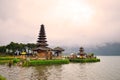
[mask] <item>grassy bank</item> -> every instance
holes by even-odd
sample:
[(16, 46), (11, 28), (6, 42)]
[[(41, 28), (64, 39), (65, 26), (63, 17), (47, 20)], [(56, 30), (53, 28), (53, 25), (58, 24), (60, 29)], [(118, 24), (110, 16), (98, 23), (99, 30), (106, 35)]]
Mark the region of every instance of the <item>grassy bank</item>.
[(15, 58), (11, 57), (0, 57), (0, 60), (13, 60)]
[(24, 59), (15, 58), (11, 57), (0, 57), (0, 64), (7, 64), (5, 63), (9, 64), (13, 64), (11, 65), (16, 64), (22, 63), (23, 66), (31, 66), (44, 65), (58, 64), (68, 64), (69, 62), (69, 60), (68, 59), (62, 60), (63, 59), (55, 60), (32, 60), (28, 61)]
[(90, 58), (82, 59), (78, 58), (80, 59), (70, 59), (70, 62), (77, 62), (82, 63), (95, 62), (100, 62), (100, 59), (94, 58)]
[(75, 62), (82, 63), (95, 62), (100, 62), (100, 59), (94, 58), (89, 58), (83, 59), (79, 58), (73, 59), (63, 59), (65, 60), (60, 59), (46, 60), (31, 60), (33, 59), (27, 60), (18, 58), (10, 57), (0, 57), (0, 64), (6, 64), (7, 63), (9, 65), (14, 65), (18, 64), (16, 65), (27, 66), (33, 66), (46, 65), (59, 64), (68, 64), (70, 62)]
[(5, 64), (10, 62), (10, 60), (3, 60), (1, 61), (0, 59), (0, 64)]
[(6, 80), (6, 78), (0, 75), (0, 80)]
[(28, 62), (27, 62), (23, 65), (28, 66), (33, 66), (46, 65), (59, 64), (68, 64), (69, 62), (69, 60), (67, 59), (63, 60), (32, 60)]
[(10, 63), (16, 63), (20, 61), (21, 60), (16, 58), (10, 57), (0, 57), (0, 64), (4, 64), (12, 62)]
[(15, 58), (7, 57), (0, 57), (0, 64), (4, 64), (8, 63), (14, 59)]

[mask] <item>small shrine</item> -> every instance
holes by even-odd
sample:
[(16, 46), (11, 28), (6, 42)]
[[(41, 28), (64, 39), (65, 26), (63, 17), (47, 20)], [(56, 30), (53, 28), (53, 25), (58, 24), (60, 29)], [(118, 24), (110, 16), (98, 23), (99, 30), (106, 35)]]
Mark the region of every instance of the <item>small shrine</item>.
[(87, 54), (84, 52), (84, 48), (82, 47), (80, 47), (78, 55), (82, 58), (85, 58)]
[(60, 47), (56, 47), (52, 50), (54, 51), (54, 56), (57, 57), (62, 57), (62, 53), (64, 50), (64, 49)]
[(42, 23), (40, 30), (37, 43), (37, 48), (36, 48), (33, 50), (38, 52), (37, 53), (38, 58), (45, 59), (52, 59), (52, 54), (51, 50), (53, 49), (50, 48), (46, 46), (48, 46), (47, 42), (46, 38), (47, 39), (46, 37), (44, 25)]

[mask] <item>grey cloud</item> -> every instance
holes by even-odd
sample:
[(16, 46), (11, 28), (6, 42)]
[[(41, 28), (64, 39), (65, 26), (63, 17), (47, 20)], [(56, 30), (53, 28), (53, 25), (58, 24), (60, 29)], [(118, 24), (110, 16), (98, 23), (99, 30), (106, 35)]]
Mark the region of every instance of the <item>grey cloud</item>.
[[(120, 38), (118, 37), (120, 33), (120, 8), (119, 3), (120, 5), (120, 0), (89, 0), (88, 4), (95, 8), (97, 14), (95, 16), (90, 25), (81, 25), (80, 23), (76, 23), (76, 24), (71, 21), (74, 21), (66, 18), (64, 20), (65, 14), (64, 16), (60, 16), (59, 17), (60, 13), (57, 18), (55, 11), (56, 6), (57, 2), (58, 1), (52, 0), (51, 4), (49, 1), (47, 4), (45, 0), (42, 5), (42, 0), (35, 0), (38, 1), (38, 2), (33, 1), (31, 0), (0, 0), (0, 31), (1, 29), (0, 36), (0, 45), (9, 43), (10, 41), (27, 42), (36, 42), (39, 30), (39, 26), (42, 22), (45, 23), (48, 40), (49, 44), (54, 45), (56, 44), (61, 45), (66, 45), (71, 46), (82, 45), (89, 46), (94, 45), (99, 45), (107, 43), (118, 42), (120, 42)], [(41, 2), (39, 3), (38, 3), (39, 1)], [(31, 5), (32, 3), (32, 7)]]

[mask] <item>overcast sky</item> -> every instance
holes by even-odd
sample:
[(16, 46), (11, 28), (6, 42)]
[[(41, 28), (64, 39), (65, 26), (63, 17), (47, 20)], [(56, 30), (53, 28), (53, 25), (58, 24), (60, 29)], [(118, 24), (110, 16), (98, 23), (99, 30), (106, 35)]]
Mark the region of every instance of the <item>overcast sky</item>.
[(48, 44), (51, 46), (88, 46), (88, 47), (92, 46), (103, 45), (106, 43), (120, 42), (120, 36), (119, 38), (120, 32), (120, 0), (0, 0), (0, 45), (5, 45), (11, 42), (12, 41), (22, 43), (36, 43), (37, 40), (40, 27), (41, 24), (44, 24), (46, 32)]

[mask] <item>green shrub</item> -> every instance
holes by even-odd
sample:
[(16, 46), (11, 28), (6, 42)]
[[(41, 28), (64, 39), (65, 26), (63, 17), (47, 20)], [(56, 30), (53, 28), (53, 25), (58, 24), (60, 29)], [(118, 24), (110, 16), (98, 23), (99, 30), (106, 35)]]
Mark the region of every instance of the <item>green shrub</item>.
[(13, 60), (13, 64), (14, 63), (20, 62), (20, 59), (14, 58)]
[(4, 77), (0, 75), (0, 80), (6, 80), (6, 78), (4, 78)]
[(41, 65), (45, 65), (58, 64), (68, 64), (69, 62), (69, 60), (67, 59), (63, 60), (32, 60), (28, 62), (27, 63), (28, 66), (32, 66)]

